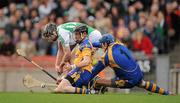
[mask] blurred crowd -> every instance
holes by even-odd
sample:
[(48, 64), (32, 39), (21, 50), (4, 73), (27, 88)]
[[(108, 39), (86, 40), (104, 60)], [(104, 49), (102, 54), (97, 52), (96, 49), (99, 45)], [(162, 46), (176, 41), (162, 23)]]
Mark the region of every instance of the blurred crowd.
[(85, 23), (97, 29), (102, 33), (111, 33), (118, 36), (120, 40), (126, 44), (129, 49), (135, 52), (141, 52), (147, 55), (151, 55), (155, 53), (161, 54), (168, 53), (173, 50), (174, 47), (178, 42), (180, 38), (180, 17), (180, 8), (178, 0), (9, 0), (5, 1), (5, 5), (0, 8), (0, 54), (4, 55), (9, 56), (14, 54), (16, 48), (21, 48), (25, 50), (30, 56), (37, 55), (56, 55), (57, 47), (56, 43), (49, 43), (41, 39), (41, 30), (44, 25), (50, 22), (54, 22), (58, 25), (69, 21), (80, 22)]

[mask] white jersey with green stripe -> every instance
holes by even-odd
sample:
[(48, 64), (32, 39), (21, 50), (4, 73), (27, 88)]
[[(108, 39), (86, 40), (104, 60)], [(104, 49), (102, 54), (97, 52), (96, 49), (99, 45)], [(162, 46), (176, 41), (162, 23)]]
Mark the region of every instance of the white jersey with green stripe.
[[(74, 45), (75, 43), (74, 39), (72, 38), (74, 38), (73, 34), (74, 36), (73, 30), (74, 32), (75, 27), (82, 25), (84, 23), (74, 22), (70, 22), (62, 24), (57, 27), (58, 39), (60, 41), (63, 46), (65, 46)], [(88, 38), (91, 33), (92, 32), (96, 30), (96, 29), (93, 28), (87, 25), (88, 29)]]

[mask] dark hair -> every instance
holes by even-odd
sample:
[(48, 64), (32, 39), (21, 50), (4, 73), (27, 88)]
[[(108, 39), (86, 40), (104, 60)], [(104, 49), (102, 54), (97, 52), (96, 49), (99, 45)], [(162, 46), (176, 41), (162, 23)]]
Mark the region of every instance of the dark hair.
[(54, 23), (50, 23), (46, 25), (42, 31), (42, 37), (45, 38), (49, 37), (49, 36), (53, 35), (53, 32), (56, 31), (57, 27), (58, 26)]

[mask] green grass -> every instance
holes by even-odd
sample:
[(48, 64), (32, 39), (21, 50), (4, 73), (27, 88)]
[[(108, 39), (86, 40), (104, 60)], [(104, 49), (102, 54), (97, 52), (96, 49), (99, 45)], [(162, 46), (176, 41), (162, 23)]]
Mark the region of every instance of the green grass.
[(154, 95), (149, 95), (146, 93), (141, 93), (123, 94), (113, 94), (95, 95), (86, 95), (68, 94), (60, 94), (42, 93), (24, 93), (18, 92), (20, 93), (15, 92), (11, 93), (6, 93), (0, 92), (0, 103), (180, 103), (180, 95), (172, 96), (166, 96), (158, 95), (152, 94)]

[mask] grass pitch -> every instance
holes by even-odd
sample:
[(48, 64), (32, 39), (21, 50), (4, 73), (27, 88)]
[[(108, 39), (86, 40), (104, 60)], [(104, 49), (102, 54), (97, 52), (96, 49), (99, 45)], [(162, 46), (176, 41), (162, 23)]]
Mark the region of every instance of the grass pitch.
[(24, 93), (20, 92), (6, 93), (1, 92), (0, 95), (0, 103), (180, 103), (180, 95), (172, 96), (167, 96), (157, 95), (155, 94), (149, 95), (146, 93), (141, 93), (123, 94), (113, 94), (95, 95), (87, 95), (69, 94), (60, 94), (42, 93)]

